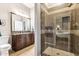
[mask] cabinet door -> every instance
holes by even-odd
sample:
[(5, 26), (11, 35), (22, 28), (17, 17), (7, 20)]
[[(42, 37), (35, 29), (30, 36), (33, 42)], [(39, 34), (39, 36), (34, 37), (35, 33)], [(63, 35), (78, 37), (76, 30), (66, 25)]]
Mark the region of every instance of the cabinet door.
[(25, 46), (29, 46), (30, 42), (31, 42), (29, 38), (29, 34), (25, 34), (25, 44), (24, 42)]
[(30, 34), (25, 34), (25, 46), (28, 46), (34, 43), (34, 35), (29, 33)]
[(26, 47), (28, 42), (27, 41), (27, 34), (24, 34), (25, 38), (24, 36), (24, 47)]
[(23, 47), (23, 40), (21, 35), (14, 35), (13, 34), (12, 39), (13, 50), (17, 51), (18, 50), (22, 49)]
[(31, 44), (35, 43), (34, 42), (34, 34), (33, 33), (29, 34), (30, 45)]
[(22, 44), (22, 48), (25, 48), (26, 46), (26, 41), (27, 43), (26, 39), (27, 39), (25, 34), (21, 34), (22, 40), (21, 39)]
[(14, 35), (12, 35), (12, 49), (15, 50), (16, 48), (16, 44), (14, 43), (16, 43), (15, 39), (16, 41), (16, 36)]
[(23, 39), (22, 35), (17, 35), (17, 39), (16, 43), (17, 45), (17, 49), (22, 49), (23, 47)]

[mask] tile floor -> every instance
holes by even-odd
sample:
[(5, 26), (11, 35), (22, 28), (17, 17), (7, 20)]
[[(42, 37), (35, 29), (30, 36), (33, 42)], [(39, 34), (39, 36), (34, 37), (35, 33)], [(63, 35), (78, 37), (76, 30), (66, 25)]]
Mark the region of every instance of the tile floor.
[(68, 52), (58, 49), (50, 47), (48, 47), (48, 49), (47, 47), (43, 53), (44, 54), (48, 55), (49, 56), (74, 56), (74, 54), (69, 52)]
[(34, 56), (35, 54), (35, 50), (34, 45), (32, 45), (30, 46), (25, 48), (19, 51), (10, 53), (10, 56)]

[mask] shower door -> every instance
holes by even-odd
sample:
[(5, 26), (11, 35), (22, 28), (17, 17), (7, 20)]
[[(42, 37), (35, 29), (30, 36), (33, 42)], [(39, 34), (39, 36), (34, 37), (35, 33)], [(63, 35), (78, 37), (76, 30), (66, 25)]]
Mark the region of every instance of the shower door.
[(55, 25), (48, 25), (48, 23), (50, 23), (48, 19), (47, 20), (48, 16), (44, 9), (41, 9), (41, 55), (50, 55), (51, 51), (50, 49), (49, 51), (50, 47), (54, 47), (54, 38), (53, 33), (54, 31), (53, 28), (54, 30), (53, 26)]
[[(43, 51), (44, 55), (49, 55), (49, 56), (71, 56), (71, 55), (74, 55), (73, 53), (71, 53), (71, 32), (70, 31), (71, 30), (71, 12), (70, 11), (64, 12), (63, 13), (57, 13), (57, 14), (55, 14), (52, 16), (54, 18), (52, 19), (53, 21), (52, 22), (53, 22), (53, 25), (50, 26), (48, 27), (47, 27), (48, 30), (45, 33), (44, 39), (45, 41), (44, 42), (45, 43), (45, 48), (44, 51)], [(48, 31), (49, 33), (46, 33)], [(49, 33), (52, 33), (52, 34), (49, 34)], [(52, 28), (50, 29), (50, 28)], [(48, 35), (46, 36), (46, 35)], [(46, 43), (46, 42), (48, 42)], [(50, 18), (49, 18), (50, 19)], [(48, 44), (47, 44), (48, 43)]]
[(46, 11), (43, 7), (44, 7), (44, 4), (41, 4), (41, 15), (40, 13), (41, 19), (41, 55), (46, 56), (70, 56), (74, 55), (72, 50), (74, 49), (72, 49), (74, 45), (72, 41), (74, 39), (70, 39), (72, 38), (71, 31), (72, 33), (71, 29), (72, 25), (71, 23), (72, 23), (71, 19), (73, 18), (71, 16), (73, 15), (71, 13), (73, 12), (71, 11), (60, 12), (48, 15)]
[[(46, 20), (47, 22), (46, 17), (47, 17), (45, 12), (43, 11), (42, 10), (41, 21), (41, 31), (42, 29), (41, 34), (41, 53), (42, 55), (51, 56), (70, 56), (75, 54), (71, 53), (71, 30), (70, 32), (71, 28), (71, 12), (69, 11), (61, 13), (56, 14), (52, 16), (53, 18), (52, 19), (53, 21), (52, 22), (48, 21), (49, 24), (52, 23), (54, 24), (48, 25), (46, 25)], [(49, 17), (48, 19), (50, 19)]]

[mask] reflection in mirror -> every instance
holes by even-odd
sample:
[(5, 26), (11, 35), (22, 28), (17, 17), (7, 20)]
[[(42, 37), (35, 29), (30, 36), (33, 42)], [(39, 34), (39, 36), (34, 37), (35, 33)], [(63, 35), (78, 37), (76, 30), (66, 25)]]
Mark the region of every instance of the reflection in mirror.
[(30, 18), (28, 18), (18, 15), (14, 13), (11, 13), (12, 17), (12, 31), (31, 31), (31, 22)]
[(14, 23), (15, 27), (14, 31), (23, 31), (24, 30), (23, 27), (23, 21), (17, 20), (15, 20), (15, 25)]
[(30, 31), (31, 29), (31, 22), (28, 18), (27, 21), (26, 19), (24, 23), (25, 25), (25, 31)]

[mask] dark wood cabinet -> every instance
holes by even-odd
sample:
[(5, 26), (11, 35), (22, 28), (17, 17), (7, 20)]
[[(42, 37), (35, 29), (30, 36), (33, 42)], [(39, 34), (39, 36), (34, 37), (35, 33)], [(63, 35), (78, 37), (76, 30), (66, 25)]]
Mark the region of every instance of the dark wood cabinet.
[[(21, 35), (12, 35), (12, 49), (14, 50), (18, 50), (23, 48), (23, 39)], [(17, 47), (19, 48), (16, 48)]]
[(22, 34), (16, 35), (12, 35), (12, 49), (15, 51), (17, 51), (26, 47), (34, 43), (34, 34), (33, 33), (29, 33), (27, 34)]

